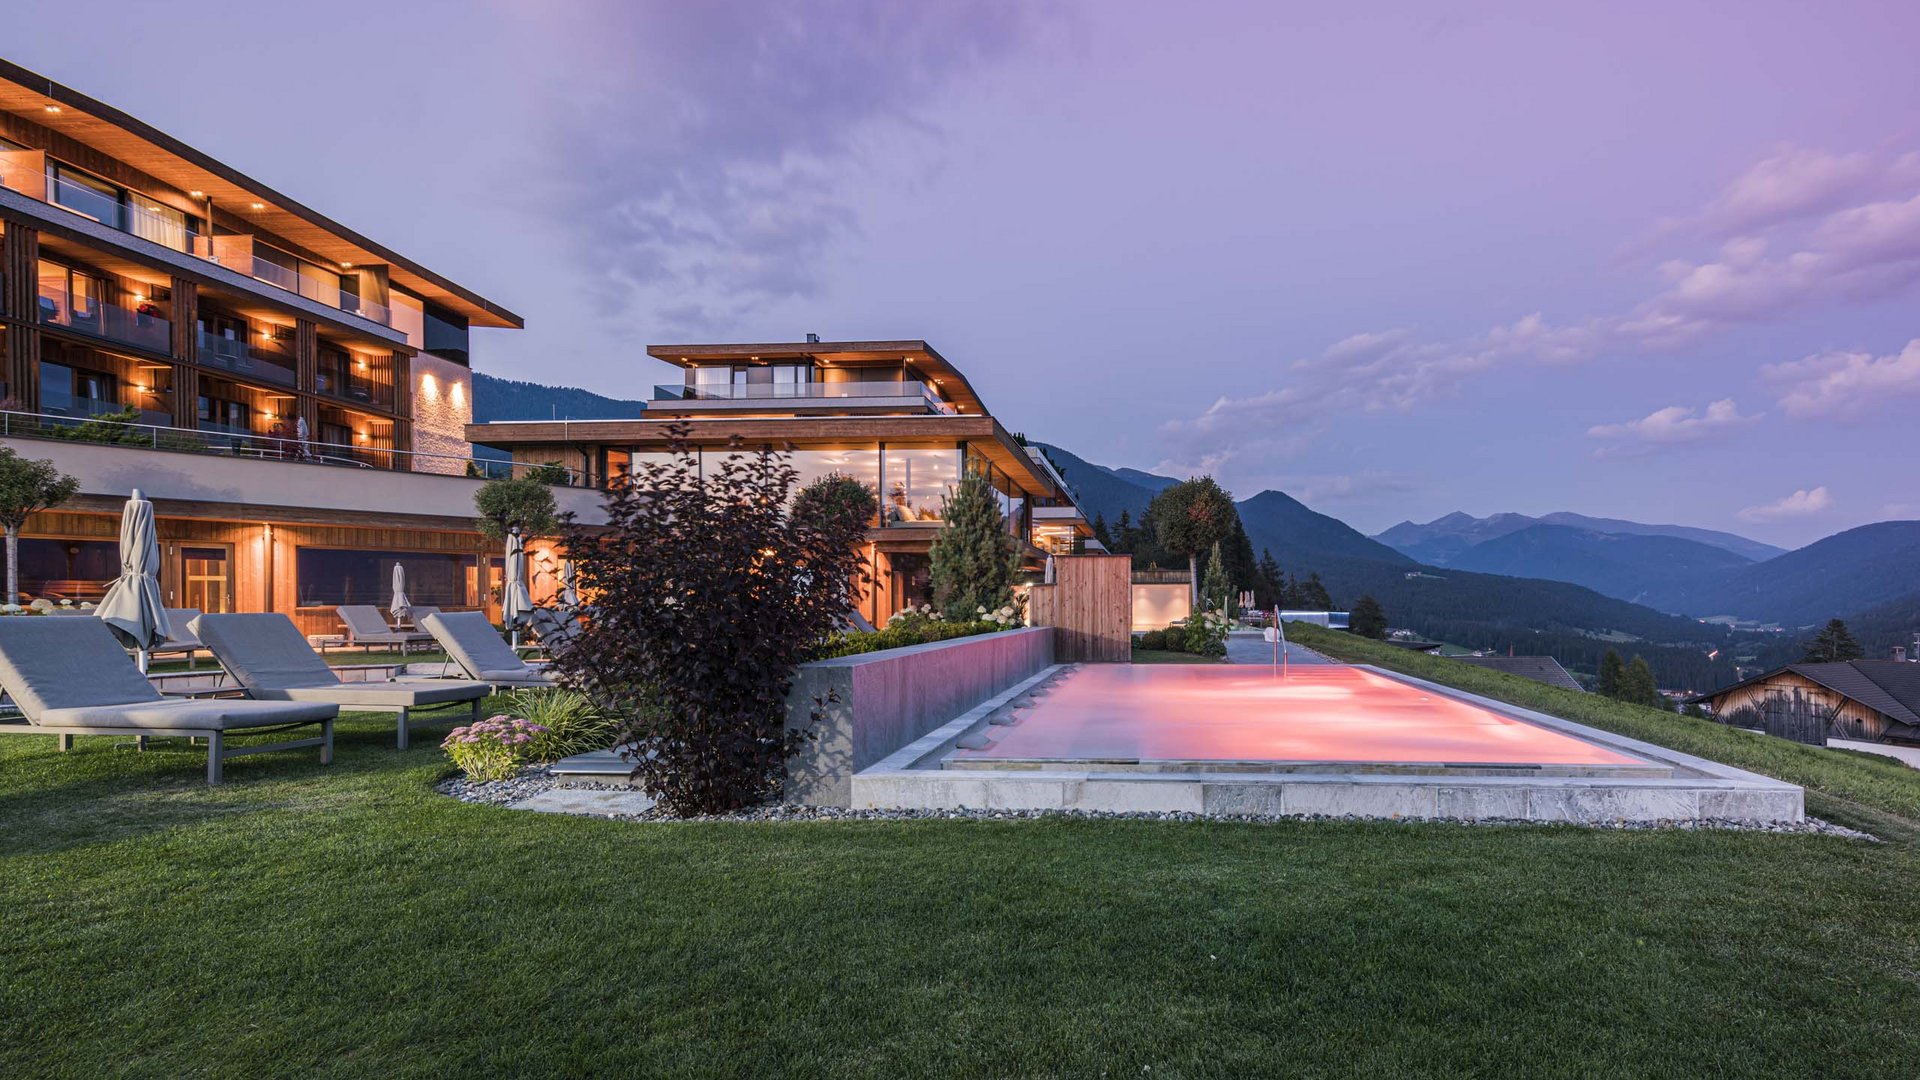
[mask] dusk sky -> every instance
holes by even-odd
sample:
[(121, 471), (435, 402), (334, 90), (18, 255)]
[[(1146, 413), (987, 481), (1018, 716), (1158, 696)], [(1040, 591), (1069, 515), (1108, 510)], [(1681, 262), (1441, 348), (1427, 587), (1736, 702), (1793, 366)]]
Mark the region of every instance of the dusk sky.
[(1790, 546), (1869, 521), (1920, 514), (1920, 144), (1920, 6), (1885, 3), (1598, 4), (1276, 3), (412, 3), (246, 4), (208, 0), (191, 8), (95, 2), (85, 18), (13, 20), (5, 55), (143, 119), (524, 315), (527, 331), (476, 334), (479, 370), (636, 398), (675, 372), (643, 355), (649, 342), (923, 337), (962, 369), (1006, 426), (1104, 463), (1178, 474), (1212, 472), (1241, 498), (1275, 486), (1368, 532), (1445, 513), (1559, 510), (1724, 528)]

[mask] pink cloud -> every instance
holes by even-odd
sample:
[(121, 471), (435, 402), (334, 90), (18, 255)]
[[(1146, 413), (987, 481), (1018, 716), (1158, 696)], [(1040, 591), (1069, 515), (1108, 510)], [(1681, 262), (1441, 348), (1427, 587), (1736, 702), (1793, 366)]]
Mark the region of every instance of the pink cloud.
[(1671, 228), (1693, 227), (1709, 234), (1732, 235), (1759, 231), (1832, 210), (1860, 200), (1875, 198), (1920, 186), (1920, 155), (1909, 153), (1894, 157), (1864, 152), (1838, 154), (1819, 149), (1789, 146), (1751, 166), (1695, 217), (1671, 224)]
[(1809, 489), (1801, 489), (1775, 502), (1748, 507), (1738, 512), (1737, 517), (1744, 521), (1756, 523), (1814, 515), (1828, 510), (1832, 504), (1832, 499), (1828, 490), (1824, 485)]
[(1863, 352), (1832, 351), (1765, 367), (1762, 372), (1769, 380), (1785, 385), (1780, 405), (1787, 414), (1796, 418), (1841, 417), (1887, 408), (1901, 399), (1920, 397), (1920, 339), (1914, 339), (1900, 353), (1878, 358)]
[(1703, 411), (1687, 406), (1671, 406), (1657, 410), (1643, 418), (1619, 423), (1598, 425), (1587, 430), (1590, 437), (1654, 445), (1672, 445), (1697, 442), (1754, 421), (1758, 415), (1742, 415), (1731, 398), (1711, 402)]

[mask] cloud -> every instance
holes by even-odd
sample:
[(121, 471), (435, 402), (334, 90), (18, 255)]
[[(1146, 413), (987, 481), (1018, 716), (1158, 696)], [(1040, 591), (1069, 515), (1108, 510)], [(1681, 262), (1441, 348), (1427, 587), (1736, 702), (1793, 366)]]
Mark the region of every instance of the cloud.
[(1755, 164), (1733, 181), (1696, 216), (1664, 223), (1662, 232), (1693, 230), (1712, 235), (1732, 236), (1762, 231), (1867, 199), (1876, 198), (1920, 186), (1920, 154), (1909, 153), (1896, 156), (1867, 152), (1835, 153), (1820, 149), (1788, 146)]
[(1901, 399), (1920, 397), (1920, 339), (1913, 339), (1897, 354), (1877, 358), (1863, 352), (1830, 351), (1795, 361), (1765, 366), (1763, 376), (1784, 386), (1780, 407), (1794, 418), (1849, 418), (1895, 406)]
[(721, 331), (766, 303), (818, 294), (833, 244), (861, 228), (848, 181), (936, 149), (941, 137), (925, 117), (956, 86), (1022, 48), (1053, 14), (1052, 6), (1001, 2), (850, 0), (818, 5), (779, 0), (706, 3), (596, 1), (569, 19), (572, 60), (553, 86), (551, 152), (570, 167), (551, 214), (599, 283), (612, 316), (642, 302), (677, 329)]
[[(1717, 235), (1717, 245), (1710, 258), (1672, 258), (1659, 265), (1659, 282), (1644, 301), (1626, 310), (1556, 324), (1537, 312), (1457, 341), (1427, 341), (1405, 328), (1355, 334), (1312, 356), (1281, 363), (1284, 384), (1262, 392), (1218, 399), (1198, 416), (1168, 422), (1160, 431), (1170, 447), (1169, 461), (1201, 472), (1231, 462), (1283, 454), (1303, 442), (1296, 432), (1318, 430), (1335, 414), (1408, 410), (1456, 392), (1472, 376), (1513, 365), (1571, 366), (1610, 356), (1680, 350), (1735, 325), (1769, 322), (1811, 304), (1877, 300), (1920, 278), (1920, 154), (1844, 154), (1786, 148), (1746, 170), (1694, 217), (1666, 224), (1669, 239)], [(1596, 426), (1589, 434), (1643, 448), (1697, 440), (1749, 420), (1725, 400), (1698, 414), (1677, 406), (1629, 423)], [(1887, 359), (1838, 373), (1830, 388), (1790, 392), (1783, 406), (1790, 415), (1807, 415), (1856, 381), (1884, 389), (1908, 386), (1910, 361)]]
[(1645, 452), (1657, 447), (1700, 442), (1759, 419), (1758, 415), (1742, 415), (1733, 400), (1729, 398), (1712, 402), (1702, 411), (1692, 407), (1675, 405), (1657, 410), (1642, 418), (1620, 423), (1597, 425), (1588, 429), (1589, 437), (1611, 440), (1625, 445), (1603, 449), (1602, 454), (1633, 448)]
[(1826, 486), (1819, 486), (1810, 490), (1804, 489), (1798, 490), (1776, 502), (1748, 507), (1739, 511), (1736, 516), (1744, 522), (1759, 523), (1818, 514), (1830, 508), (1833, 502)]

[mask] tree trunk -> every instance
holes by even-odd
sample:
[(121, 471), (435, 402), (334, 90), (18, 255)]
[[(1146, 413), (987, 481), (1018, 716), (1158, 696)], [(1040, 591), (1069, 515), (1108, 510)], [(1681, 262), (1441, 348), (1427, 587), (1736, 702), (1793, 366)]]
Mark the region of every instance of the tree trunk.
[(1189, 556), (1190, 572), (1190, 605), (1192, 617), (1197, 617), (1200, 613), (1200, 582), (1197, 552), (1190, 552)]
[(17, 529), (8, 525), (5, 529), (5, 552), (7, 593), (5, 603), (18, 603), (17, 572)]

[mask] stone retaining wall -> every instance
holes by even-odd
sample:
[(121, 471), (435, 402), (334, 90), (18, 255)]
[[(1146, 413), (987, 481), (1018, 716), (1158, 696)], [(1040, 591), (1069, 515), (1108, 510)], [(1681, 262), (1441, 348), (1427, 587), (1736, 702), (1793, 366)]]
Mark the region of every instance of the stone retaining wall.
[(790, 802), (844, 807), (852, 804), (851, 775), (879, 761), (986, 700), (1054, 664), (1054, 629), (1033, 627), (814, 662), (800, 667), (788, 703), (788, 729), (806, 725), (817, 700), (825, 702), (815, 738), (789, 763), (785, 799)]

